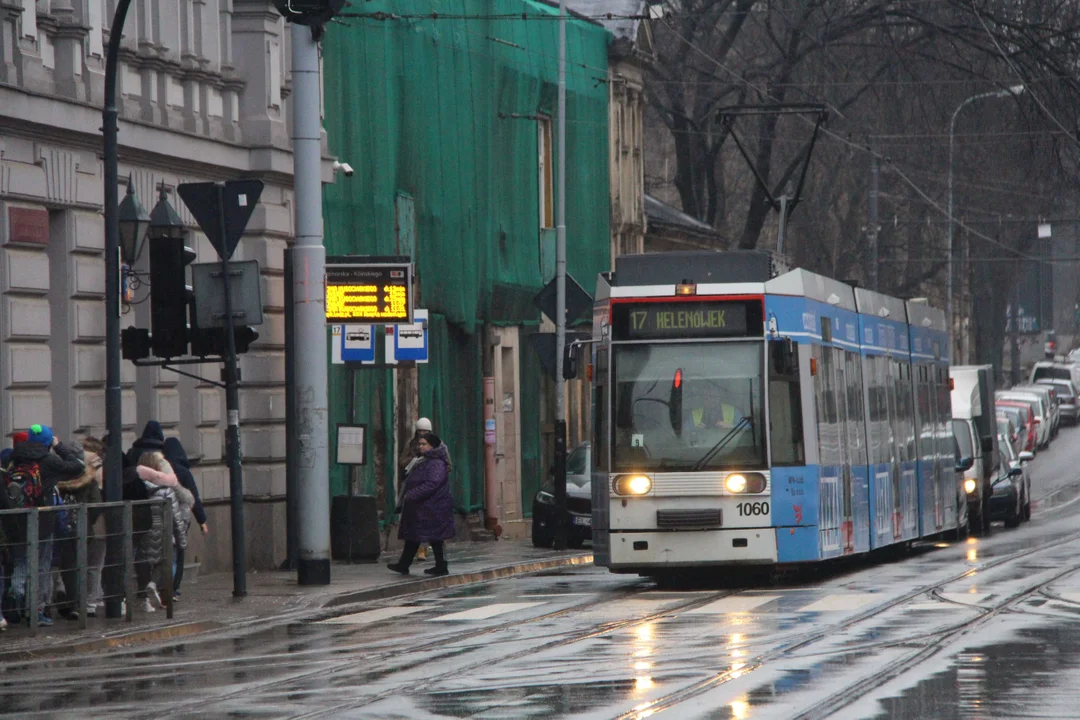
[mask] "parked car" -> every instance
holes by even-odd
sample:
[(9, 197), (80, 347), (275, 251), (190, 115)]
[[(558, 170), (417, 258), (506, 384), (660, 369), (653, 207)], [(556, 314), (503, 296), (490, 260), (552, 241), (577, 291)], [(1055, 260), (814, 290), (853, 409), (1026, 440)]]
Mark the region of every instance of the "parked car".
[(1056, 379), (1040, 379), (1036, 383), (1053, 387), (1059, 401), (1059, 410), (1063, 423), (1075, 426), (1080, 418), (1080, 404), (1078, 398), (1077, 386), (1070, 380)]
[(1080, 360), (1074, 358), (1074, 353), (1079, 352), (1075, 350), (1070, 354), (1067, 362), (1047, 361), (1039, 361), (1034, 364), (1029, 380), (1031, 384), (1043, 379), (1063, 379), (1072, 381), (1075, 385), (1080, 386)]
[(1014, 455), (1010, 444), (1003, 439), (1000, 444), (1001, 460), (998, 478), (993, 482), (993, 493), (990, 500), (990, 520), (1004, 520), (1006, 527), (1017, 527), (1022, 521), (1030, 519), (1030, 477), (1026, 466), (1033, 456), (1026, 452), (1019, 455)]
[[(569, 516), (569, 525), (567, 538), (568, 546), (576, 548), (581, 547), (586, 540), (591, 540), (591, 527), (592, 523), (591, 506), (590, 443), (586, 442), (577, 446), (567, 458), (567, 508)], [(549, 479), (534, 496), (532, 510), (532, 542), (535, 547), (549, 547), (553, 544), (555, 531), (556, 510), (553, 480)]]
[(1034, 409), (1032, 404), (1016, 401), (998, 400), (996, 406), (999, 417), (1003, 414), (1010, 419), (1017, 428), (1022, 442), (1020, 451), (1026, 450), (1033, 453), (1037, 453), (1038, 439), (1036, 428)]
[(1027, 403), (1033, 406), (1035, 413), (1036, 428), (1038, 436), (1038, 449), (1048, 447), (1051, 439), (1051, 418), (1050, 411), (1043, 396), (1032, 392), (1010, 391), (1000, 391), (995, 398), (998, 403), (1011, 401)]
[(1009, 392), (1034, 392), (1039, 393), (1043, 396), (1046, 403), (1051, 412), (1051, 439), (1057, 436), (1061, 423), (1060, 402), (1053, 387), (1043, 384), (1034, 384), (1018, 386), (1010, 388)]
[(1014, 453), (1019, 453), (1022, 448), (1021, 444), (1022, 440), (1016, 427), (1008, 416), (999, 411), (997, 417), (997, 428), (999, 439), (999, 444), (1002, 442), (1007, 442)]

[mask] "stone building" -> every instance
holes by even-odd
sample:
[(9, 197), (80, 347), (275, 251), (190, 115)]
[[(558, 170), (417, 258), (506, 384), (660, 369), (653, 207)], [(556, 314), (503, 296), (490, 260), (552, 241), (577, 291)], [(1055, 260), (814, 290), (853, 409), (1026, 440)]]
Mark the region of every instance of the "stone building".
[[(62, 438), (103, 434), (105, 361), (103, 182), (101, 120), (104, 80), (104, 57), (115, 0), (8, 0), (0, 5), (0, 436), (37, 422), (51, 424)], [(242, 360), (241, 419), (249, 565), (268, 568), (284, 554), (284, 392), (283, 251), (292, 234), (292, 163), (287, 122), (289, 34), (269, 0), (134, 0), (128, 17), (120, 57), (120, 176), (131, 179), (142, 204), (150, 210), (162, 184), (186, 225), (200, 263), (217, 258), (174, 190), (178, 183), (256, 177), (267, 184), (235, 257), (260, 261), (265, 319), (258, 342)], [(224, 393), (215, 386), (157, 368), (138, 368), (123, 362), (123, 419), (127, 445), (151, 417), (180, 438), (197, 464), (193, 469), (210, 513), (211, 535), (195, 538), (187, 556), (208, 571), (230, 566), (228, 473), (223, 463)], [(149, 327), (148, 287), (136, 288), (120, 324)], [(186, 367), (204, 378), (219, 379), (219, 367), (209, 364)], [(137, 269), (146, 270), (146, 250)]]

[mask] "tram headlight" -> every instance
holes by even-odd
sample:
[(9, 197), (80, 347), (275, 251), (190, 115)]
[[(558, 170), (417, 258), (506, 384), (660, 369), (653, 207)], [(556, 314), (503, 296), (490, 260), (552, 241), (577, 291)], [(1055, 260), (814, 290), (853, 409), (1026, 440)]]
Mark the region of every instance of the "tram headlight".
[(619, 495), (623, 495), (638, 496), (647, 494), (651, 490), (652, 484), (651, 480), (648, 476), (640, 474), (634, 474), (630, 475), (621, 475), (615, 478), (613, 485), (614, 492)]
[(736, 473), (727, 476), (724, 482), (724, 486), (727, 492), (734, 494), (744, 494), (759, 493), (765, 490), (767, 484), (765, 476), (759, 473)]
[(976, 491), (977, 487), (977, 483), (975, 479), (967, 478), (964, 482), (964, 489), (967, 494), (972, 494)]

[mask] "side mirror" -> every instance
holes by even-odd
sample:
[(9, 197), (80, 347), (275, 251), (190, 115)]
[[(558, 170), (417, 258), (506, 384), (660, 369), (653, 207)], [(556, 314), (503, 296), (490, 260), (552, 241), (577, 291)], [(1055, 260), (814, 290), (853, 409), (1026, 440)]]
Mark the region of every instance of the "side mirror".
[(683, 407), (683, 372), (681, 368), (677, 368), (673, 379), (668, 402), (669, 420), (676, 436), (681, 436), (682, 427)]
[(1020, 462), (1027, 462), (1032, 461), (1036, 458), (1033, 452), (1027, 451), (1023, 451), (1018, 455)]
[(1017, 466), (1010, 469), (1007, 476), (1011, 478), (1015, 477), (1019, 477), (1023, 475), (1023, 471), (1022, 467)]
[(972, 468), (974, 464), (974, 457), (965, 457), (956, 461), (955, 470), (958, 472), (964, 472)]
[(568, 343), (564, 347), (563, 370), (563, 379), (568, 380), (575, 379), (578, 374), (578, 353), (572, 344)]

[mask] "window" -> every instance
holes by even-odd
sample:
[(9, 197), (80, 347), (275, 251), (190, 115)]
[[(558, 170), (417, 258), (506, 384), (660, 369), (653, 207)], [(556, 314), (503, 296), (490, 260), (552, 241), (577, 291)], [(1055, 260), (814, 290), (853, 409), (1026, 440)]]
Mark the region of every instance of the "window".
[(538, 154), (539, 224), (541, 229), (554, 228), (553, 152), (552, 147), (552, 123), (549, 117), (539, 116), (538, 121)]
[(776, 357), (787, 353), (783, 343), (775, 342), (770, 344), (773, 361), (770, 365), (770, 380), (769, 393), (772, 466), (796, 466), (805, 464), (804, 438), (798, 365), (798, 344), (792, 343), (791, 356), (794, 361), (789, 373), (781, 373), (776, 370), (785, 366)]

